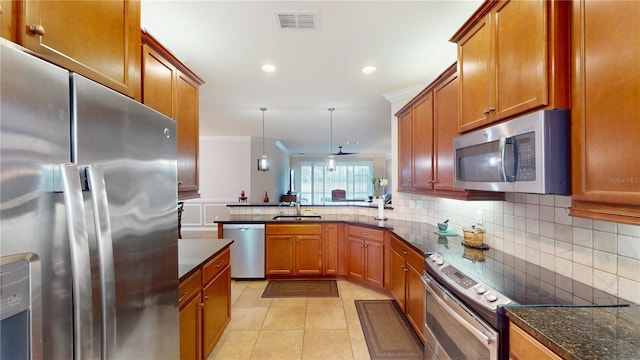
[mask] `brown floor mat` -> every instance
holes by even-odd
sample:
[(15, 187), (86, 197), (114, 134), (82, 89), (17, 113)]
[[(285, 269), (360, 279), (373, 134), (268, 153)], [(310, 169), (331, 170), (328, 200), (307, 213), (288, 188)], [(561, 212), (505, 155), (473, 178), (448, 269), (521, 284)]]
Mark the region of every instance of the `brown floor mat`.
[(303, 297), (339, 297), (339, 296), (336, 280), (271, 280), (267, 285), (262, 295), (262, 298), (280, 298)]
[(398, 306), (393, 300), (355, 300), (355, 304), (362, 327), (369, 352), (372, 360), (392, 359), (413, 360), (420, 360), (424, 358), (424, 346)]

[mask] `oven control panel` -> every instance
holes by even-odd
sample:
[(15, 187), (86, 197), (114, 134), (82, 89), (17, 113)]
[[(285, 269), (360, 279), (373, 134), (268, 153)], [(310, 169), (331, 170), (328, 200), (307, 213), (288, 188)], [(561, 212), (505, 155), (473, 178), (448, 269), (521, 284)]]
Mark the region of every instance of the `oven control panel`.
[(469, 276), (449, 263), (437, 253), (433, 253), (425, 258), (426, 266), (440, 275), (439, 278), (443, 279), (448, 284), (442, 284), (446, 287), (453, 287), (452, 291), (462, 294), (466, 297), (473, 300), (484, 307), (494, 311), (501, 305), (511, 303), (510, 299), (486, 285)]

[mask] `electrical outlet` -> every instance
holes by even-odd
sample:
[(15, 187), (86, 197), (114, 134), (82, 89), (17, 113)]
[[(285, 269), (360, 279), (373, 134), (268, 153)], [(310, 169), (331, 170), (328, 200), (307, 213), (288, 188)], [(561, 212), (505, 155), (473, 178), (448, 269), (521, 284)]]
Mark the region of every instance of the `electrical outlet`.
[(476, 210), (476, 214), (475, 219), (476, 224), (483, 224), (483, 214), (482, 210)]

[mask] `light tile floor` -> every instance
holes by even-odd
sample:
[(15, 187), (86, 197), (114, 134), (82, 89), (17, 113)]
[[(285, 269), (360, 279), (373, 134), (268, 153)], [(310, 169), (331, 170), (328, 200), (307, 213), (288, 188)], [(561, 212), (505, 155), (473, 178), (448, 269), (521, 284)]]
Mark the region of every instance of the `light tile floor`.
[(264, 299), (260, 297), (268, 281), (247, 281), (233, 280), (231, 289), (232, 311), (231, 320), (220, 340), (207, 360), (230, 359), (236, 360), (247, 359), (322, 359), (370, 359), (363, 333), (354, 303), (355, 299), (390, 299), (388, 295), (345, 280), (337, 280), (340, 298), (284, 298)]

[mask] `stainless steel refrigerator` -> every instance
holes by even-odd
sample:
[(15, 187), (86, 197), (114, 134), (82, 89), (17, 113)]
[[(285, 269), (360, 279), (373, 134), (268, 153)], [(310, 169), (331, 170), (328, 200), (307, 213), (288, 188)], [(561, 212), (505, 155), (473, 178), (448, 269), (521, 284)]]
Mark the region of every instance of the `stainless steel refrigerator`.
[(0, 39), (0, 236), (0, 316), (0, 359), (179, 359), (179, 330), (178, 307), (176, 129), (174, 121), (143, 105), (96, 83), (27, 54), (12, 44)]

